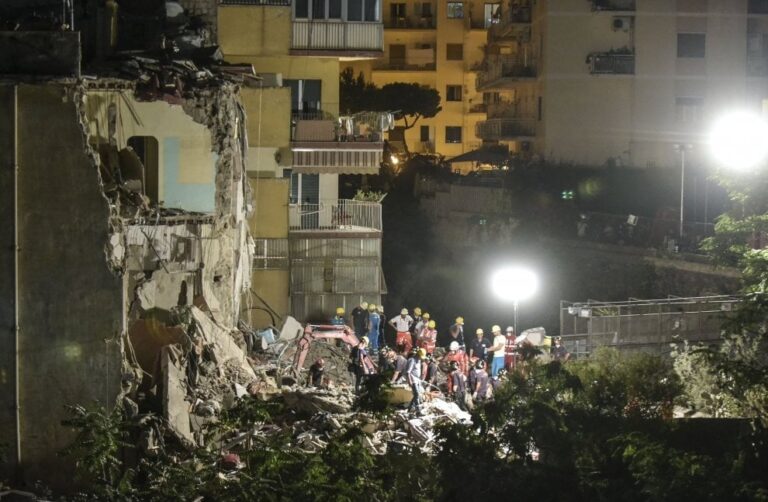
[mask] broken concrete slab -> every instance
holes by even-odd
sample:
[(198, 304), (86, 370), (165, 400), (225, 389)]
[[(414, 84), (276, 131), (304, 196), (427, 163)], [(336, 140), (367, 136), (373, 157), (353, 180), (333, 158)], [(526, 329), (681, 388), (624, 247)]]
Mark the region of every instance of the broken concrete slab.
[(256, 379), (256, 375), (247, 360), (244, 352), (237, 344), (228, 330), (218, 325), (202, 311), (195, 307), (191, 307), (190, 311), (196, 324), (198, 334), (202, 336), (206, 343), (210, 344), (215, 355), (216, 361), (220, 366), (226, 362), (231, 361), (238, 364), (239, 368), (251, 381)]
[(163, 414), (170, 431), (187, 446), (191, 448), (195, 444), (190, 421), (190, 404), (187, 400), (186, 376), (184, 370), (177, 366), (178, 351), (170, 346), (162, 348), (161, 359), (161, 369), (163, 377)]

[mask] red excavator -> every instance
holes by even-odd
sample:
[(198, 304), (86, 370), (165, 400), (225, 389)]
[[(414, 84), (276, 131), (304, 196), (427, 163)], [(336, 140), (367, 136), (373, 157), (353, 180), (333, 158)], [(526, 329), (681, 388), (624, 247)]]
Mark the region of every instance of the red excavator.
[[(304, 329), (303, 335), (297, 340), (297, 347), (292, 366), (293, 373), (297, 377), (302, 369), (311, 344), (318, 340), (323, 339), (330, 340), (334, 339), (339, 340), (346, 344), (351, 348), (357, 346), (359, 341), (354, 332), (350, 327), (343, 325), (322, 325), (308, 324)], [(373, 363), (367, 355), (368, 361), (373, 367)]]

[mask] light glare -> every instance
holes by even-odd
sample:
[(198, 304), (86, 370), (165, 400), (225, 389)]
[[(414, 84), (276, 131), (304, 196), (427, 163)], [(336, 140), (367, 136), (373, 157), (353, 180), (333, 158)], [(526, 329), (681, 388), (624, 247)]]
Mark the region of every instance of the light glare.
[(741, 170), (745, 170), (753, 167), (764, 160), (768, 154), (768, 123), (758, 115), (747, 111), (737, 111), (724, 116), (715, 123), (711, 131), (709, 139), (710, 146), (713, 156), (721, 163), (730, 168)]
[(538, 291), (538, 278), (534, 272), (524, 268), (514, 267), (498, 270), (492, 275), (491, 282), (491, 288), (495, 295), (502, 300), (510, 302), (516, 302), (530, 298)]

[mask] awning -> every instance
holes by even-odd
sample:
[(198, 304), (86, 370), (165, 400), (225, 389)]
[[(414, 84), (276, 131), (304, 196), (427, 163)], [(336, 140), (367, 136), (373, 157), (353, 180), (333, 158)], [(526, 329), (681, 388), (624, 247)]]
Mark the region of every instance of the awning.
[(479, 162), (487, 164), (497, 165), (497, 166), (509, 163), (511, 160), (507, 147), (492, 146), (490, 147), (484, 147), (468, 152), (447, 160), (448, 163), (463, 162)]
[(293, 158), (293, 172), (309, 174), (378, 174), (383, 157), (383, 143), (363, 142), (294, 142), (291, 147)]

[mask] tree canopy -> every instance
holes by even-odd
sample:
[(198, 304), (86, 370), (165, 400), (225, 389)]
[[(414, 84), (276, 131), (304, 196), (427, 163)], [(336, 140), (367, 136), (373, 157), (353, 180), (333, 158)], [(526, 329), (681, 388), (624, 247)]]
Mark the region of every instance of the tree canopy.
[(393, 112), (397, 120), (403, 120), (405, 130), (414, 127), (420, 118), (431, 118), (437, 115), (442, 109), (440, 105), (441, 99), (439, 92), (432, 88), (414, 83), (397, 82), (385, 85), (380, 88), (371, 82), (366, 82), (362, 73), (355, 77), (352, 68), (346, 68), (340, 75), (340, 95), (341, 111), (352, 113), (363, 111), (388, 111)]

